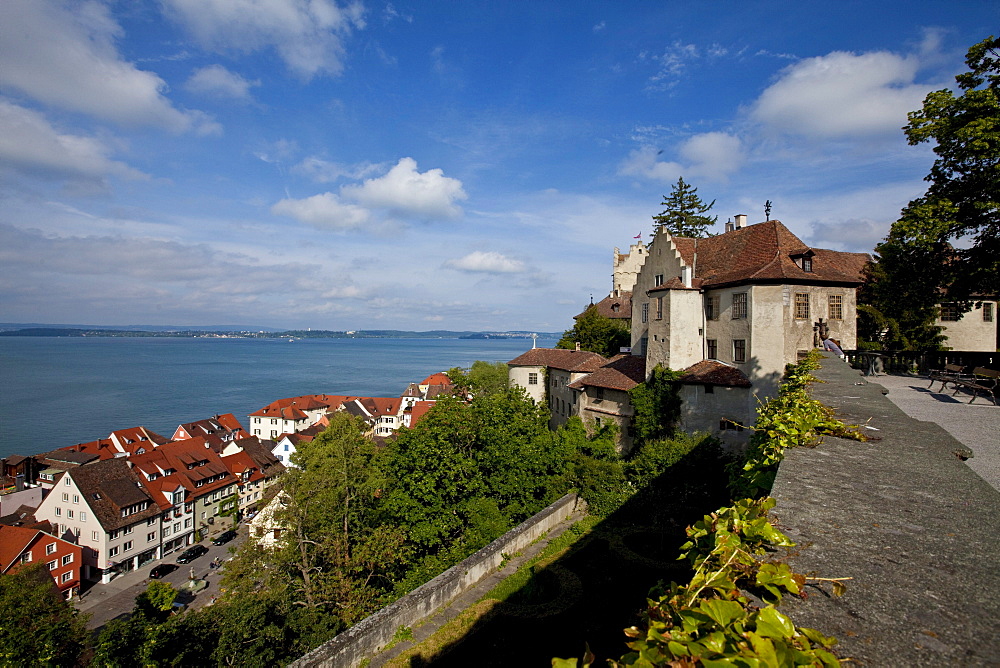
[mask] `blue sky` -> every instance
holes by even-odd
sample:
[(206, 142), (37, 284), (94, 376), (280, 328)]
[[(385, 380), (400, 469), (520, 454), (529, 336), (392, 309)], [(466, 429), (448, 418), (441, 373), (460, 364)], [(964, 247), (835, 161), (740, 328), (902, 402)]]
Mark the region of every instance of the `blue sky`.
[(993, 2), (336, 2), (332, 0), (166, 0), (143, 2), (4, 0), (0, 5), (0, 321), (102, 324), (239, 325), (343, 330), (380, 328), (562, 331), (591, 298), (600, 299), (611, 289), (612, 250), (650, 233), (664, 195), (680, 175), (698, 188), (722, 223), (740, 212), (762, 221), (764, 200), (773, 201), (772, 215), (812, 246), (869, 252), (908, 201), (922, 193), (933, 156), (928, 146), (909, 147), (900, 129), (928, 91), (951, 86), (968, 47), (997, 31), (1000, 6)]

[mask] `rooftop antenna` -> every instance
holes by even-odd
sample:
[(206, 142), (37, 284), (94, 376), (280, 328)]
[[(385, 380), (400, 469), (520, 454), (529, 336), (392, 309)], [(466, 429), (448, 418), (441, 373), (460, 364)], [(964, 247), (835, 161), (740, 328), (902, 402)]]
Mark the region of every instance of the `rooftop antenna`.
[(770, 221), (770, 214), (772, 206), (772, 202), (770, 200), (766, 200), (764, 207), (765, 215), (765, 221)]

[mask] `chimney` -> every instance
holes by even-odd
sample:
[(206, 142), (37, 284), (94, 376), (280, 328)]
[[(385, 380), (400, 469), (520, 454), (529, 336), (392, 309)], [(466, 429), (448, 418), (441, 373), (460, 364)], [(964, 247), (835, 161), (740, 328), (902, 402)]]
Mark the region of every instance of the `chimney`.
[(735, 217), (735, 229), (741, 229), (747, 226), (747, 214), (737, 214)]
[(575, 342), (575, 350), (576, 352), (580, 352), (581, 350), (581, 346), (580, 342)]
[(692, 288), (692, 268), (686, 265), (681, 268), (682, 272), (681, 279), (683, 283), (686, 288)]
[(725, 223), (725, 232), (730, 232), (734, 230), (735, 229), (734, 224), (731, 220)]

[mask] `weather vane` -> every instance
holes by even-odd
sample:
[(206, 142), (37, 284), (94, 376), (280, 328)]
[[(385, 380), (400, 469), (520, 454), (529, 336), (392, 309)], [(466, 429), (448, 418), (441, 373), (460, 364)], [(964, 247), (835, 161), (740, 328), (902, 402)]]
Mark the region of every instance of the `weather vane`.
[(764, 207), (765, 213), (765, 221), (770, 220), (770, 214), (772, 206), (772, 202), (770, 200), (766, 200)]

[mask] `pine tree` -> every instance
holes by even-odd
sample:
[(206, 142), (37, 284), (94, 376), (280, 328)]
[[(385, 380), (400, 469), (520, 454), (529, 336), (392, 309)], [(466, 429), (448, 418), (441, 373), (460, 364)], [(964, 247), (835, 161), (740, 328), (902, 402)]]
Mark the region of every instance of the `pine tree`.
[(665, 196), (662, 205), (666, 208), (662, 213), (652, 217), (658, 227), (664, 228), (674, 236), (702, 238), (709, 236), (708, 228), (716, 223), (717, 217), (704, 215), (714, 206), (715, 200), (706, 205), (697, 194), (698, 189), (686, 183), (680, 176), (678, 181), (673, 187), (669, 196)]

